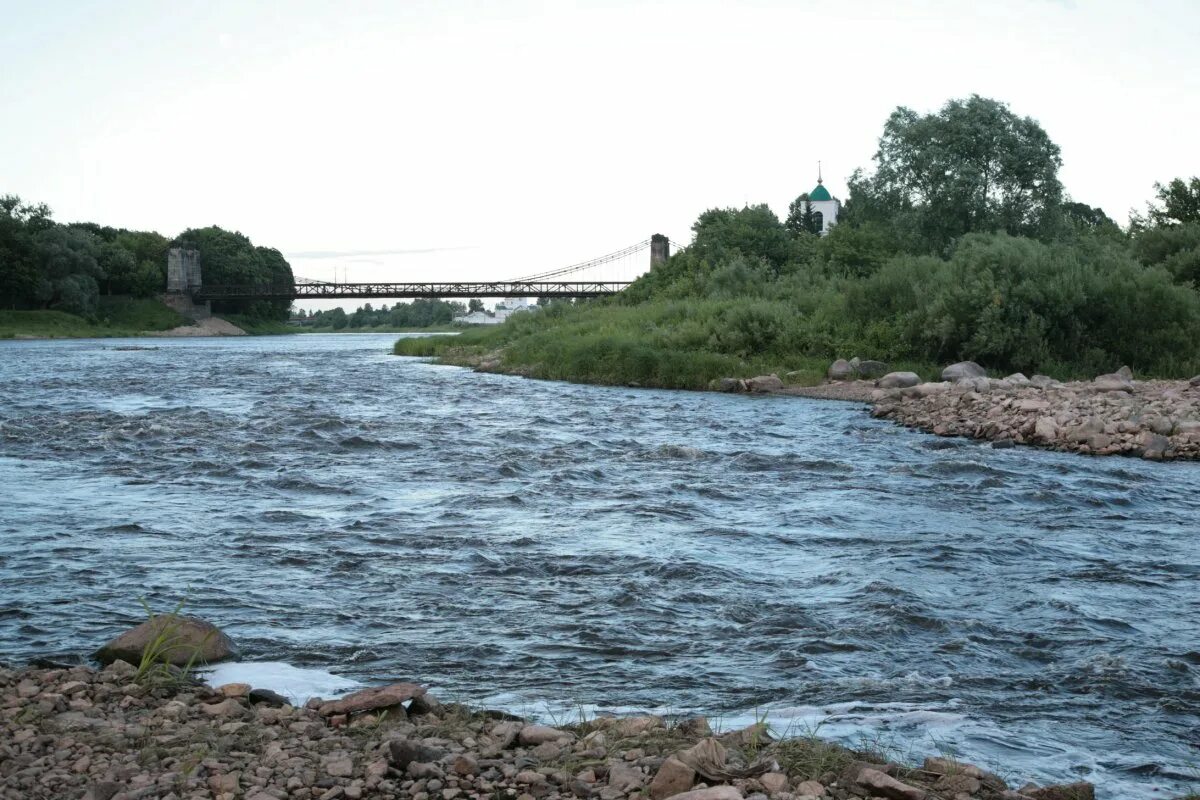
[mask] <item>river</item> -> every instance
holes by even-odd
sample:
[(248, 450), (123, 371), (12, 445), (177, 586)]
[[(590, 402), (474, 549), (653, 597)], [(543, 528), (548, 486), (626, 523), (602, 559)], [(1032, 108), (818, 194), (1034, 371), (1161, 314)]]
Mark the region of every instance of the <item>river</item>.
[(138, 597), (163, 610), (186, 598), (186, 610), (219, 624), (242, 645), (244, 658), (323, 669), (363, 683), (410, 678), (431, 684), (436, 696), (521, 709), (700, 711), (728, 727), (766, 713), (777, 730), (886, 745), (898, 756), (953, 752), (1018, 781), (1093, 780), (1104, 797), (1161, 797), (1200, 781), (1200, 621), (1199, 466), (1083, 457), (930, 437), (870, 419), (860, 405), (808, 400), (581, 386), (483, 374), (389, 355), (394, 335), (304, 335), (221, 339), (0, 342), (0, 661), (80, 657), (143, 616)]

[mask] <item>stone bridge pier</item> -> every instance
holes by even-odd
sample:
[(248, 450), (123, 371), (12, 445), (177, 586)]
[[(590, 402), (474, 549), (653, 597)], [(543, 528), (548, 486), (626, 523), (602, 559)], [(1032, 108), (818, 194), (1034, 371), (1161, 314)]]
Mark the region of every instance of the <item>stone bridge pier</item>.
[(172, 308), (185, 317), (197, 321), (211, 317), (211, 302), (196, 303), (191, 295), (202, 287), (202, 274), (199, 250), (176, 247), (171, 247), (167, 254), (167, 281), (166, 292), (161, 298), (165, 305)]

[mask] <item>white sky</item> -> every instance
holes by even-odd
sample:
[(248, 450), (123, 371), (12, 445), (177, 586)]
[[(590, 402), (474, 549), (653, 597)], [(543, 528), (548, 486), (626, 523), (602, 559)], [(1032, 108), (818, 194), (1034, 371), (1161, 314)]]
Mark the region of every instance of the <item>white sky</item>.
[[(814, 2), (318, 2), (0, 1), (0, 192), (50, 204), (60, 221), (84, 220), (175, 235), (187, 227), (218, 224), (285, 252), (298, 275), (355, 280), (502, 279), (542, 271), (610, 252), (659, 232), (686, 243), (693, 220), (704, 208), (766, 202), (782, 216), (794, 196), (813, 187), (819, 159), (831, 192), (844, 197), (846, 175), (870, 163), (883, 122), (898, 104), (926, 112), (973, 92), (1005, 101), (1018, 113), (1037, 118), (1063, 150), (1062, 178), (1070, 194), (1122, 221), (1151, 197), (1153, 181), (1200, 173), (1200, 1), (1153, 0), (1138, 3), (1077, 0)], [(304, 257), (313, 252), (358, 253), (334, 258)]]

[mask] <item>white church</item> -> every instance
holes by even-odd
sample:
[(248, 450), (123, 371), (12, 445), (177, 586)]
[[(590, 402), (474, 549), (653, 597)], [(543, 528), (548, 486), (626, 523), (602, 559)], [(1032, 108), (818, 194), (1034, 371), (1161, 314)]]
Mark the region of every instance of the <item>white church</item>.
[(807, 196), (813, 210), (814, 216), (820, 224), (819, 235), (824, 236), (828, 234), (832, 226), (836, 223), (841, 207), (841, 203), (837, 198), (833, 197), (823, 185), (823, 180), (819, 168), (818, 175), (818, 185)]

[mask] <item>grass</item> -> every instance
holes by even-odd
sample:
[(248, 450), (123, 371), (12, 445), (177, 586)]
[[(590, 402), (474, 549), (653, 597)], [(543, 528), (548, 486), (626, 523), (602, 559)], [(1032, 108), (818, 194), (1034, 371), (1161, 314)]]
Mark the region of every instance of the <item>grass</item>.
[(179, 668), (174, 665), (175, 656), (179, 651), (188, 649), (178, 632), (179, 626), (177, 620), (185, 601), (180, 601), (172, 612), (166, 615), (156, 615), (144, 599), (139, 599), (147, 614), (148, 620), (154, 620), (156, 616), (165, 617), (163, 624), (159, 626), (156, 636), (144, 647), (134, 680), (138, 683), (160, 684), (164, 683), (179, 684), (187, 681), (200, 654), (201, 649), (212, 633), (207, 634), (200, 644), (191, 647), (192, 652), (184, 667)]
[(98, 299), (96, 314), (90, 319), (59, 311), (46, 310), (28, 311), (0, 311), (0, 338), (70, 338), (135, 336), (143, 332), (167, 330), (186, 323), (183, 317), (157, 300), (151, 298), (111, 297), (103, 296)]
[(255, 335), (280, 335), (298, 333), (297, 329), (282, 321), (258, 318), (235, 314), (220, 314), (219, 316), (240, 328), (248, 334)]
[[(499, 360), (498, 371), (545, 379), (604, 385), (630, 385), (670, 389), (706, 389), (713, 380), (725, 377), (744, 378), (774, 373), (789, 384), (807, 386), (821, 383), (831, 359), (808, 353), (790, 343), (786, 335), (761, 334), (753, 322), (725, 324), (730, 303), (716, 300), (649, 301), (638, 305), (598, 304), (514, 316), (500, 326), (466, 330), (454, 337), (426, 337), (397, 340), (392, 351), (398, 355), (436, 358), (442, 363), (473, 367), (490, 360)], [(935, 378), (940, 370), (935, 364), (893, 363), (891, 369), (914, 371), (926, 378)]]

